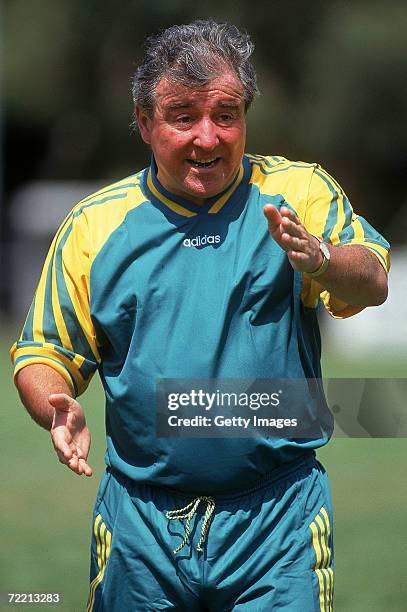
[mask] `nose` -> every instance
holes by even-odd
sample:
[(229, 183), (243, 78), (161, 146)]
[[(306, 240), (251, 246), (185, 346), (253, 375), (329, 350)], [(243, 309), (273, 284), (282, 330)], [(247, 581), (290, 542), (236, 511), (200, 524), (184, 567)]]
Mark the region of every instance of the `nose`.
[(196, 133), (194, 139), (194, 145), (205, 151), (212, 151), (217, 147), (219, 143), (219, 139), (217, 131), (217, 127), (215, 123), (209, 118), (203, 118), (196, 126)]

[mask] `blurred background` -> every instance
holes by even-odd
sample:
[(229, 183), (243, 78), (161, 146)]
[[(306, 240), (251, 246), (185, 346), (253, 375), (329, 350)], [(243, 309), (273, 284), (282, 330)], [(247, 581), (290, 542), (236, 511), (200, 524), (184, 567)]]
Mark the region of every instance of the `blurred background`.
[[(327, 315), (321, 318), (324, 343), (324, 372), (326, 376), (407, 377), (407, 7), (406, 0), (305, 2), (207, 0), (204, 5), (183, 0), (103, 0), (1, 0), (0, 5), (0, 140), (0, 304), (2, 409), (0, 414), (2, 439), (2, 544), (0, 556), (0, 591), (60, 591), (65, 602), (56, 609), (76, 612), (85, 608), (91, 512), (98, 480), (103, 468), (103, 396), (97, 380), (81, 400), (88, 413), (94, 441), (90, 461), (97, 474), (89, 481), (77, 478), (56, 462), (47, 433), (35, 427), (24, 413), (12, 385), (7, 349), (19, 334), (36, 285), (47, 248), (59, 223), (78, 200), (100, 187), (143, 168), (149, 161), (149, 152), (132, 129), (131, 77), (141, 57), (145, 36), (170, 25), (202, 18), (230, 21), (250, 32), (256, 45), (255, 57), (261, 94), (248, 116), (248, 152), (282, 155), (292, 159), (319, 162), (342, 184), (354, 207), (393, 244), (389, 300), (380, 308), (370, 309), (348, 321), (330, 321)], [(335, 439), (320, 455), (331, 476), (336, 517), (336, 610), (349, 612), (394, 612), (407, 609), (406, 562), (407, 530), (406, 439), (359, 440)]]

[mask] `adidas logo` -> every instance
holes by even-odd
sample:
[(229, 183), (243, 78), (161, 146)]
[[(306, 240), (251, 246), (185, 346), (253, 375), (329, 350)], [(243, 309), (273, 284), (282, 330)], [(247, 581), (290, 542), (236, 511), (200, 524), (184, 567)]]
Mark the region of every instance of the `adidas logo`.
[(206, 235), (202, 236), (197, 236), (191, 239), (187, 238), (183, 240), (182, 245), (188, 247), (196, 247), (203, 246), (207, 244), (217, 244), (221, 242), (221, 238), (220, 235)]

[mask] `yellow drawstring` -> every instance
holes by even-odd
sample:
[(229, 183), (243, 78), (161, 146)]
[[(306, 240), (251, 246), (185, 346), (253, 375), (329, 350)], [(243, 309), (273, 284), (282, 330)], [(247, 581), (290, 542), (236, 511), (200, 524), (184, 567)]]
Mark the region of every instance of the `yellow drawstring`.
[(201, 530), (201, 535), (197, 547), (198, 552), (202, 552), (202, 545), (206, 535), (209, 525), (215, 506), (215, 501), (212, 497), (204, 496), (199, 496), (189, 504), (183, 508), (165, 512), (166, 518), (170, 520), (182, 519), (186, 519), (185, 528), (185, 535), (181, 544), (172, 553), (177, 554), (185, 545), (189, 541), (190, 531), (190, 522), (196, 512), (200, 502), (207, 502), (207, 506), (204, 519)]

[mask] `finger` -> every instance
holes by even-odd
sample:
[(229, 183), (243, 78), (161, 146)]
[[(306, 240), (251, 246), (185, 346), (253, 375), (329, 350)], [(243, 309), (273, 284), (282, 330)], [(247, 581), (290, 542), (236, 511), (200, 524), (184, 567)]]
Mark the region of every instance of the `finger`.
[(304, 242), (300, 238), (293, 236), (288, 233), (283, 233), (281, 237), (282, 244), (287, 251), (291, 250), (303, 253), (304, 251)]
[(81, 448), (83, 447), (77, 445), (76, 449), (76, 453), (78, 457), (78, 458), (83, 459), (86, 463), (89, 452), (89, 446), (91, 445), (87, 445), (85, 448)]
[(73, 453), (73, 449), (65, 438), (64, 431), (57, 428), (52, 430), (51, 437), (54, 448), (56, 452), (61, 454), (65, 459), (67, 461), (72, 457)]
[(299, 264), (304, 264), (308, 263), (309, 258), (307, 255), (302, 252), (294, 250), (292, 250), (287, 252), (287, 255), (291, 261), (295, 262)]
[(269, 229), (272, 234), (279, 230), (280, 225), (281, 221), (281, 216), (277, 208), (273, 205), (269, 204), (264, 206), (263, 211), (266, 218), (268, 222)]
[(300, 224), (295, 223), (294, 221), (287, 217), (283, 217), (281, 224), (283, 233), (284, 232), (291, 234), (292, 236), (296, 236), (300, 238), (304, 238), (304, 233), (302, 225)]
[(286, 218), (288, 218), (293, 222), (298, 225), (302, 225), (297, 215), (292, 210), (285, 206), (282, 206), (280, 210), (281, 217)]
[(288, 251), (287, 254), (288, 258), (293, 269), (300, 272), (304, 272), (306, 267), (308, 263), (308, 257), (304, 253), (297, 251)]
[(82, 459), (77, 458), (79, 457), (74, 456), (67, 464), (70, 469), (78, 475), (80, 476), (83, 474), (88, 477), (92, 476), (93, 472), (92, 468)]
[(81, 473), (88, 477), (92, 476), (93, 472), (92, 468), (89, 465), (84, 459), (79, 459), (79, 468), (81, 471)]
[(69, 468), (73, 471), (78, 472), (79, 464), (79, 460), (76, 454), (73, 454), (73, 455), (67, 464)]
[(70, 455), (64, 453), (63, 452), (56, 449), (55, 448), (59, 462), (63, 464), (68, 465), (72, 457), (72, 451)]
[(77, 446), (76, 453), (78, 457), (78, 458), (83, 459), (86, 461), (87, 457), (85, 454), (85, 453), (81, 447)]

